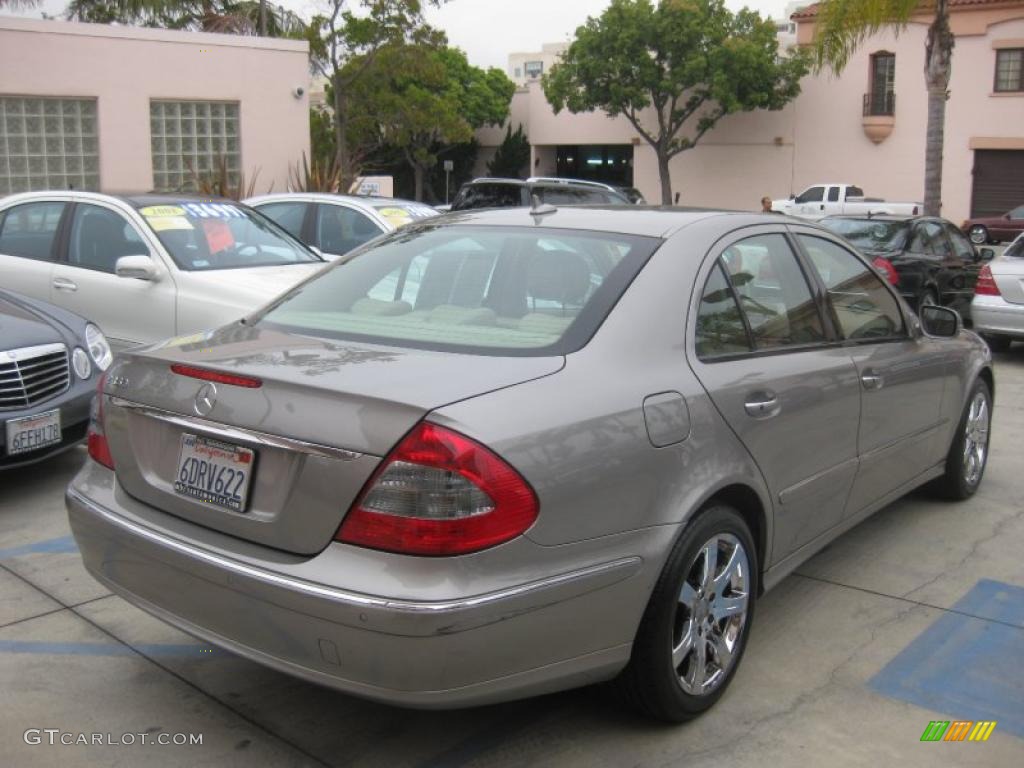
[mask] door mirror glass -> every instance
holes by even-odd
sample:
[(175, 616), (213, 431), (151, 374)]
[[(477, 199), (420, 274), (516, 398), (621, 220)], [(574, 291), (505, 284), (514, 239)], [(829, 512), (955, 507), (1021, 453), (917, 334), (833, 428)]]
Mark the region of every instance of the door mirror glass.
[(962, 322), (960, 316), (956, 311), (946, 307), (928, 305), (921, 308), (920, 319), (925, 333), (931, 336), (949, 338), (957, 336), (962, 326)]
[(158, 273), (151, 256), (139, 254), (119, 257), (116, 263), (115, 272), (118, 277), (152, 281), (157, 279)]
[(982, 261), (989, 261), (995, 258), (995, 253), (994, 249), (985, 247), (987, 248), (980, 248), (978, 251), (978, 259)]

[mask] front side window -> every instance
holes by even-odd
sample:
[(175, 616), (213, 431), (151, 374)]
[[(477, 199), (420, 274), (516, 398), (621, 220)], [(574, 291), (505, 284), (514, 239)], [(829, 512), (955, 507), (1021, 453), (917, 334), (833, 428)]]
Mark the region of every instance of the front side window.
[(852, 253), (828, 240), (808, 235), (798, 235), (799, 239), (826, 288), (835, 319), (845, 338), (852, 340), (876, 340), (902, 336), (905, 330), (898, 303), (877, 275)]
[(296, 238), (301, 238), (304, 219), (308, 204), (301, 202), (274, 202), (257, 206), (257, 210), (268, 217)]
[(796, 198), (795, 202), (799, 204), (818, 202), (822, 201), (824, 197), (824, 187), (812, 187), (808, 189)]
[(21, 204), (8, 209), (0, 219), (0, 254), (27, 258), (44, 261), (53, 261), (53, 243), (65, 206), (63, 202), (41, 202)]
[(1020, 220), (1024, 219), (1024, 206), (1018, 206), (1018, 207), (1008, 212), (1008, 217), (1012, 220)]
[(159, 191), (173, 191), (194, 190), (196, 178), (207, 179), (219, 177), (223, 173), (231, 185), (237, 183), (241, 169), (239, 111), (239, 104), (235, 102), (151, 100), (150, 106), (151, 140), (154, 188)]
[(996, 50), (995, 92), (1007, 92), (1024, 91), (1024, 48), (1010, 48)]
[(343, 255), (381, 234), (381, 228), (371, 219), (363, 213), (348, 207), (326, 204), (319, 204), (317, 213), (316, 240), (319, 248), (325, 253), (336, 255)]
[(653, 238), (540, 228), (478, 227), (464, 225), (399, 231), (340, 266), (326, 271), (297, 289), (263, 315), (259, 322), (296, 333), (392, 345), (485, 354), (539, 355), (568, 353), (586, 344), (623, 291), (661, 241)]
[(99, 190), (99, 157), (96, 100), (0, 96), (0, 195), (39, 190)]
[(722, 255), (721, 260), (752, 334), (755, 347), (757, 350), (816, 343), (825, 340), (822, 320), (806, 279), (791, 248), (782, 234), (772, 234), (747, 238), (728, 247)]
[(244, 206), (230, 203), (211, 203), (188, 200), (143, 204), (138, 211), (181, 270), (198, 271), (317, 262), (322, 263), (319, 258), (271, 220)]
[(116, 262), (120, 257), (132, 255), (148, 255), (149, 249), (133, 226), (119, 213), (100, 206), (79, 203), (74, 211), (68, 248), (68, 263), (73, 266), (97, 270), (113, 274), (116, 270)]
[(696, 351), (699, 358), (706, 359), (750, 352), (752, 347), (736, 298), (722, 272), (720, 263), (716, 263), (706, 283), (698, 310), (696, 326)]

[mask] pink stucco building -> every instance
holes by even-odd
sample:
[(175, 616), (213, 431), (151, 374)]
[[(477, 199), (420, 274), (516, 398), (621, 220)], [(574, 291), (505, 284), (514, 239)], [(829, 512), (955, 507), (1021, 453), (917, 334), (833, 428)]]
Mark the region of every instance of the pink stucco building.
[[(870, 195), (905, 200), (921, 200), (923, 193), (924, 147), (927, 97), (923, 72), (926, 29), (930, 19), (925, 11), (899, 36), (886, 32), (872, 37), (860, 48), (840, 77), (828, 73), (804, 78), (801, 95), (782, 111), (745, 113), (726, 117), (694, 149), (677, 156), (671, 163), (673, 191), (679, 193), (679, 204), (756, 209), (761, 196), (784, 197), (821, 181), (856, 183)], [(943, 215), (957, 222), (973, 214), (1001, 213), (1024, 201), (1024, 0), (951, 0), (952, 26), (956, 39), (945, 134)], [(510, 123), (523, 125), (532, 145), (530, 175), (555, 175), (597, 178), (636, 186), (651, 202), (661, 199), (655, 155), (624, 118), (613, 119), (601, 113), (554, 115), (536, 78), (531, 78), (515, 93)], [(480, 130), (480, 171), (504, 136), (504, 128)], [(799, 44), (813, 39), (815, 7), (794, 13)], [(547, 49), (531, 57), (519, 53), (516, 61), (528, 59), (548, 69), (556, 57)]]
[(241, 171), (248, 181), (257, 173), (256, 192), (286, 189), (290, 167), (309, 151), (309, 71), (307, 42), (7, 17), (0, 17), (0, 195), (29, 189), (70, 187), (122, 192), (175, 189), (190, 180), (190, 166), (202, 173), (216, 167), (222, 157), (232, 171)]

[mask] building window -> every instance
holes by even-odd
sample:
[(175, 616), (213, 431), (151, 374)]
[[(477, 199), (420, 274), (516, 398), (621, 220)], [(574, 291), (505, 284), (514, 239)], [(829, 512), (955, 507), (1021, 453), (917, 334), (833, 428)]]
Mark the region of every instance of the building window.
[(524, 69), (526, 76), (532, 79), (538, 78), (543, 72), (543, 61), (529, 61), (524, 63)]
[(99, 186), (99, 162), (96, 100), (29, 97), (0, 97), (0, 195), (43, 189), (74, 189), (97, 190)]
[(1024, 52), (1024, 48), (996, 50), (995, 92), (1007, 92), (1024, 91)]
[(194, 176), (204, 177), (217, 173), (222, 164), (226, 167), (230, 183), (237, 183), (240, 169), (239, 122), (239, 107), (237, 103), (202, 101), (164, 101), (152, 100), (150, 106), (152, 155), (154, 188), (159, 191), (189, 190), (195, 187)]
[(895, 54), (883, 51), (873, 54), (870, 58), (870, 90), (864, 100), (864, 115), (869, 116), (890, 116), (894, 114), (894, 98)]
[(514, 70), (514, 77), (519, 79), (522, 75), (522, 71), (521, 67), (515, 67)]

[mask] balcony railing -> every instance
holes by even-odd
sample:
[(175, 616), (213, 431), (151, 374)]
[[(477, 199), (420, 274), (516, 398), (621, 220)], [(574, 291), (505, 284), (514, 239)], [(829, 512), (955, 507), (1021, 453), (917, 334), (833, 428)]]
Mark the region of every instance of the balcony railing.
[(863, 114), (865, 117), (870, 116), (893, 116), (895, 111), (895, 94), (891, 91), (882, 91), (878, 92), (864, 94), (863, 99)]

